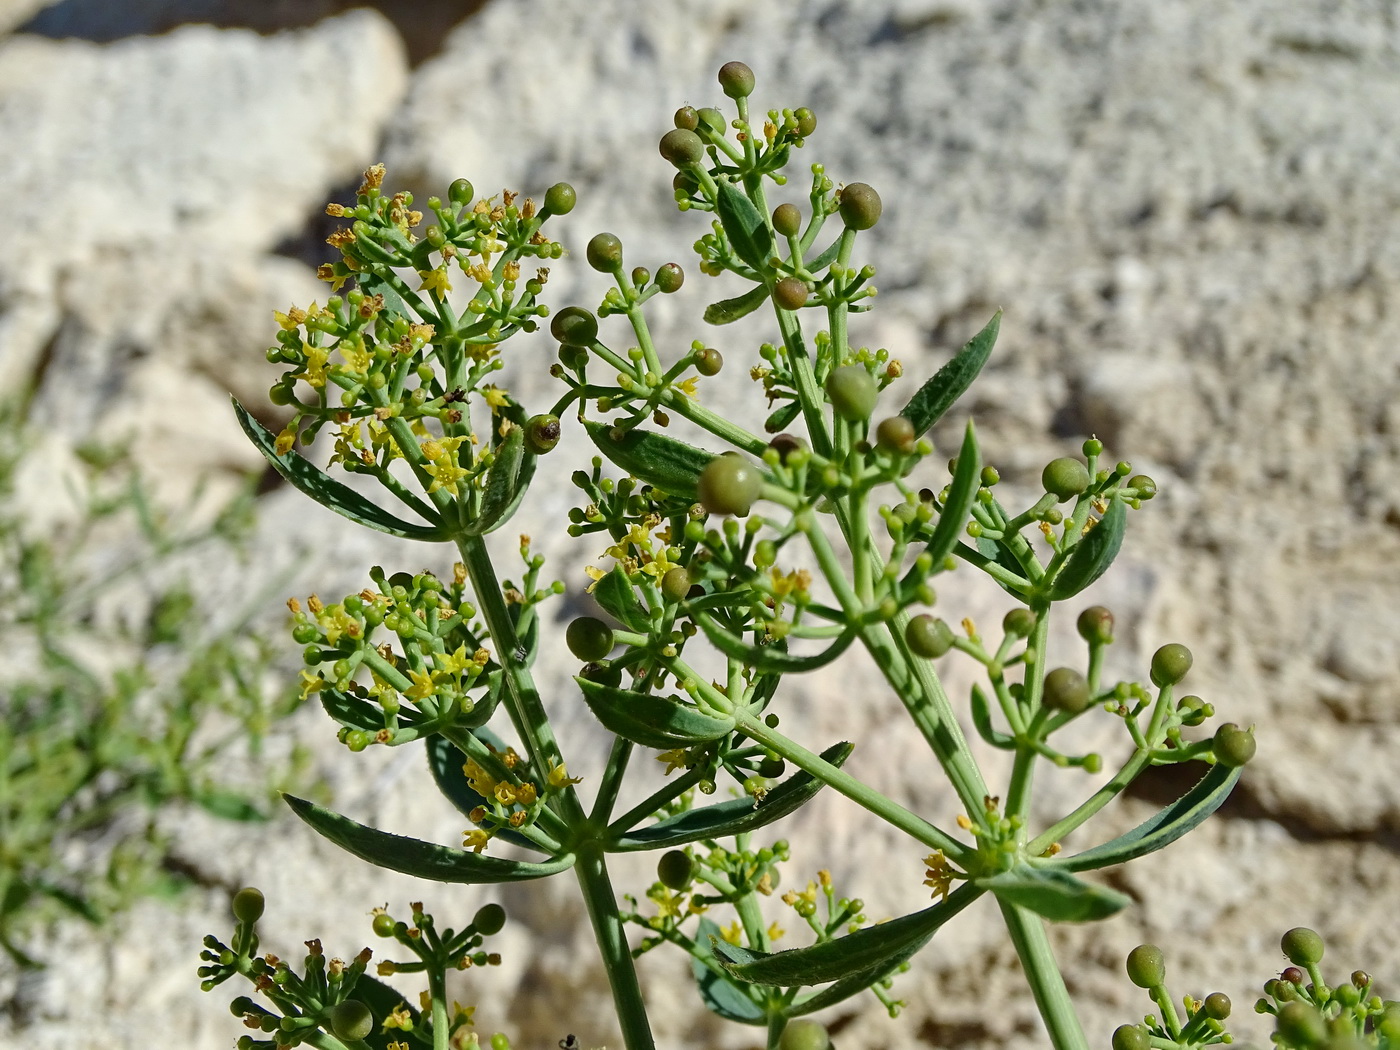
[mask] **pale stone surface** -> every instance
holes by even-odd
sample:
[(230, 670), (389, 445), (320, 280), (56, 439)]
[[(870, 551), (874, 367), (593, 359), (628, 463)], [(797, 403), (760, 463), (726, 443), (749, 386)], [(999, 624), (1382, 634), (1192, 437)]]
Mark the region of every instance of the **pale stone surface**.
[[(184, 468), (251, 463), (216, 400), (225, 385), (257, 395), (268, 308), (323, 295), (296, 265), (264, 255), (385, 144), (391, 179), (428, 193), (465, 174), (485, 193), (507, 186), (537, 195), (559, 178), (578, 186), (579, 209), (557, 224), (575, 256), (553, 268), (551, 302), (597, 302), (605, 283), (580, 260), (586, 237), (605, 227), (623, 238), (630, 264), (680, 260), (690, 275), (684, 292), (656, 304), (655, 331), (666, 355), (706, 337), (730, 362), (708, 389), (757, 420), (763, 404), (744, 374), (765, 324), (708, 331), (694, 318), (731, 287), (699, 276), (688, 247), (706, 223), (675, 214), (656, 142), (678, 104), (725, 105), (713, 70), (735, 56), (755, 67), (759, 106), (813, 106), (821, 124), (800, 159), (881, 191), (886, 217), (859, 248), (880, 269), (878, 311), (852, 326), (855, 341), (889, 347), (915, 378), (930, 372), (1001, 305), (1008, 313), (984, 378), (934, 437), (950, 448), (970, 411), (1012, 504), (1032, 498), (1040, 467), (1093, 432), (1158, 480), (1162, 496), (1132, 517), (1124, 555), (1080, 605), (1101, 600), (1119, 614), (1110, 676), (1140, 676), (1157, 645), (1180, 639), (1196, 652), (1189, 684), (1229, 720), (1260, 723), (1260, 752), (1231, 811), (1162, 854), (1106, 876), (1142, 904), (1100, 926), (1055, 931), (1092, 1046), (1150, 1005), (1121, 975), (1126, 950), (1149, 937), (1168, 950), (1175, 994), (1228, 991), (1244, 1034), (1262, 1043), (1252, 991), (1282, 965), (1277, 934), (1300, 923), (1323, 931), (1340, 974), (1362, 965), (1392, 990), (1400, 979), (1392, 903), (1400, 871), (1387, 844), (1400, 820), (1393, 770), (1400, 706), (1400, 399), (1394, 215), (1400, 178), (1400, 36), (1386, 13), (1366, 3), (1285, 2), (1043, 5), (1031, 0), (754, 4), (723, 0), (690, 12), (617, 0), (523, 4), (496, 0), (413, 75), (405, 103), (395, 111), (402, 71), (381, 23), (362, 15), (284, 39), (198, 29), (110, 48), (15, 39), (0, 50), (0, 139), (21, 142), (18, 179), (41, 200), (87, 200), (75, 238), (63, 206), (11, 215), (16, 246), (0, 259), (0, 363), (22, 375), (51, 339), (62, 377), (101, 376), (73, 395), (117, 420), (147, 419), (181, 381), (200, 453), (158, 440)], [(894, 990), (911, 1005), (896, 1024), (868, 997), (834, 1010), (842, 1048), (1045, 1045), (993, 907), (985, 901), (941, 934)], [(529, 1047), (577, 1030), (587, 1045), (618, 1044), (569, 880), (493, 891), (514, 914), (503, 968), (460, 992)], [(238, 828), (200, 826), (199, 847), (220, 880), (260, 882), (285, 952), (316, 932), (347, 954), (364, 942), (368, 907), (421, 893), (443, 914), (467, 914), (491, 894), (417, 889), (342, 860), (285, 822), (256, 857)], [(851, 768), (947, 825), (957, 807), (872, 667), (855, 659), (847, 671), (794, 687), (783, 725), (807, 743), (860, 738)], [(192, 1046), (227, 1046), (239, 1032), (218, 1003), (170, 980), (143, 987), (130, 975), (173, 964), (130, 949), (88, 948), (115, 1021), (97, 1033), (49, 983), (28, 1037), (30, 1046), (140, 1045), (142, 1010), (182, 1024)], [(921, 906), (920, 850), (877, 830), (848, 802), (824, 797), (790, 827), (797, 885), (822, 865), (876, 917)], [(295, 592), (358, 589), (370, 561), (447, 569), (446, 555), (388, 549), (280, 490), (265, 500), (265, 533), (317, 546), (279, 549), (272, 570), (296, 563)], [(387, 828), (452, 841), (461, 818), (421, 804), (428, 787), (411, 759), (329, 752), (324, 768), (339, 807)], [(754, 1037), (696, 1016), (694, 993), (658, 955), (644, 964), (662, 1046), (740, 1046)], [(568, 507), (567, 462), (556, 453), (521, 524), (577, 592), (577, 564), (602, 548), (549, 538), (543, 525)], [(603, 738), (570, 693), (567, 664), (539, 667), (566, 738), (585, 734), (578, 770), (595, 778)], [(940, 587), (942, 614), (993, 628), (1007, 597), (963, 570)], [(214, 890), (188, 912), (140, 911), (168, 942), (192, 946), (222, 907)], [(514, 391), (542, 397), (547, 338), (522, 341), (505, 377)], [(111, 119), (183, 89), (191, 113), (157, 127)], [(170, 77), (219, 59), (241, 77), (239, 95)], [(1046, 776), (1047, 817), (1091, 790), (1086, 776)], [(177, 366), (153, 375), (127, 347), (182, 346)], [(1105, 717), (1076, 743), (1121, 756), (1123, 734)], [(1153, 811), (1140, 798), (1103, 816), (1103, 834), (1126, 830)], [(121, 209), (148, 182), (163, 189), (140, 224)], [(960, 708), (972, 671), (952, 658), (939, 665)], [(1068, 621), (1052, 637), (1053, 659), (1069, 664), (1080, 652)], [(350, 75), (344, 56), (369, 49), (380, 79)], [(642, 885), (648, 865), (636, 857), (618, 871), (619, 888)], [(307, 59), (290, 84), (256, 71), (286, 70), (293, 55)], [(131, 261), (159, 243), (174, 262)], [(587, 608), (574, 592), (555, 611), (562, 618)], [(207, 243), (224, 247), (216, 262), (193, 263)], [(313, 96), (311, 72), (338, 87)]]

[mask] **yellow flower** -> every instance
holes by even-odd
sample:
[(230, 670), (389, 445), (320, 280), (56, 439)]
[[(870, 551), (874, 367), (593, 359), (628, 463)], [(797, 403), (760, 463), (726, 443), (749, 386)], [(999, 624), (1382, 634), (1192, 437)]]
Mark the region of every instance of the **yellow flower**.
[(731, 924), (721, 929), (721, 935), (724, 940), (729, 943), (738, 946), (740, 943), (742, 932), (742, 927), (740, 922), (736, 921)]
[(382, 1023), (382, 1030), (397, 1029), (408, 1031), (413, 1030), (414, 1024), (406, 1002), (390, 1014)]
[(495, 790), (496, 780), (473, 759), (468, 759), (462, 769), (471, 789), (483, 797), (490, 797)]
[(302, 372), (296, 374), (299, 378), (303, 378), (311, 385), (318, 388), (324, 387), (326, 380), (326, 368), (329, 357), (329, 350), (324, 347), (314, 346), (304, 342), (301, 348), (307, 359)]
[(278, 435), (275, 442), (275, 451), (277, 455), (282, 456), (287, 455), (291, 450), (295, 442), (297, 431), (296, 421), (295, 420), (282, 431)]
[(442, 654), (436, 657), (440, 670), (444, 673), (456, 676), (460, 676), (473, 661), (466, 651), (465, 644), (461, 644), (452, 654)]
[(786, 931), (778, 925), (775, 921), (767, 930), (767, 935), (769, 940), (774, 941), (780, 940), (784, 936)]
[(308, 696), (325, 688), (327, 684), (319, 675), (315, 675), (302, 668), (300, 672), (302, 680), (300, 696), (304, 701)]
[(441, 295), (451, 291), (452, 287), (448, 278), (447, 268), (445, 266), (435, 269), (417, 271), (422, 281), (419, 290), (427, 290), (435, 294)]
[(593, 581), (586, 589), (586, 593), (592, 593), (599, 582), (607, 576), (607, 572), (594, 566), (585, 566), (584, 571), (587, 576)]
[(491, 836), (485, 831), (478, 828), (464, 832), (463, 847), (472, 849), (476, 853), (482, 852), (488, 843)]
[(673, 385), (689, 398), (696, 398), (698, 379), (693, 376)]
[(433, 479), (428, 490), (430, 494), (442, 488), (454, 496), (460, 495), (458, 483), (470, 473), (465, 469), (444, 457), (425, 466), (424, 470)]
[(431, 676), (425, 671), (414, 670), (410, 669), (407, 674), (413, 683), (412, 687), (403, 692), (406, 698), (416, 701), (420, 701), (426, 699), (434, 694), (435, 688)]
[(481, 388), (481, 392), (490, 406), (494, 409), (506, 407), (509, 403), (509, 396), (506, 391), (494, 385), (487, 385)]
[(552, 789), (559, 790), (570, 784), (580, 783), (582, 778), (569, 777), (565, 763), (561, 763), (557, 765), (552, 765), (547, 775), (547, 782)]
[(687, 768), (689, 764), (687, 752), (683, 749), (673, 749), (656, 756), (656, 760), (667, 765), (664, 775), (668, 776), (677, 769)]
[(302, 324), (307, 318), (307, 312), (293, 305), (286, 313), (274, 310), (274, 316), (280, 328), (287, 331), (294, 330)]
[(947, 899), (950, 887), (954, 876), (943, 851), (939, 850), (928, 855), (924, 862), (927, 869), (925, 873), (924, 885), (931, 887), (933, 891), (931, 896), (940, 896), (943, 900)]

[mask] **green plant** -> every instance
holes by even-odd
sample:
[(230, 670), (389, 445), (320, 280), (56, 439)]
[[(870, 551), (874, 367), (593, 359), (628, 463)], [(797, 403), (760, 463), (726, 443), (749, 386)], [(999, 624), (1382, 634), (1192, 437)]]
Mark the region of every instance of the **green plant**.
[[(177, 525), (191, 507), (172, 513), (158, 510), (127, 454), (118, 449), (81, 448), (76, 514), (70, 524), (41, 532), (25, 521), (15, 475), (36, 435), (24, 426), (19, 405), (0, 406), (0, 629), (13, 666), (0, 688), (0, 946), (23, 967), (41, 964), (37, 930), (62, 911), (98, 923), (144, 894), (171, 894), (190, 878), (189, 864), (157, 824), (159, 812), (190, 803), (229, 820), (261, 820), (275, 796), (268, 782), (287, 788), (290, 770), (275, 771), (257, 755), (265, 732), (297, 704), (295, 694), (271, 698), (263, 682), (271, 651), (240, 624), (213, 630), (195, 613), (195, 595), (173, 564), (182, 557), (226, 558), (247, 530), (251, 505), (247, 495), (234, 499), (207, 525)], [(125, 608), (149, 602), (141, 623), (98, 614), (97, 607), (137, 583), (144, 594)], [(232, 778), (227, 768), (236, 756), (247, 772)]]
[[(703, 274), (730, 274), (748, 289), (707, 306), (704, 321), (721, 326), (769, 307), (778, 336), (747, 362), (772, 408), (761, 434), (715, 411), (700, 393), (724, 359), (699, 339), (680, 355), (662, 355), (647, 324), (647, 302), (684, 284), (677, 264), (627, 269), (619, 237), (600, 233), (587, 244), (586, 262), (613, 281), (594, 311), (571, 305), (553, 316), (560, 398), (529, 409), (490, 382), (506, 340), (538, 330), (548, 269), (522, 266), (563, 255), (542, 226), (576, 202), (567, 185), (550, 188), (541, 207), (512, 193), (480, 201), (465, 181), (418, 213), (409, 193), (385, 194), (382, 167), (370, 169), (354, 203), (328, 208), (350, 224), (329, 240), (343, 255), (320, 275), (345, 295), (285, 315), (269, 360), (287, 367), (271, 398), (294, 412), (279, 435), (237, 408), (243, 427), (273, 465), (314, 500), (375, 530), (457, 548), (450, 574), (370, 571), (370, 586), (337, 602), (292, 603), (307, 695), (317, 694), (350, 750), (424, 743), (437, 786), (471, 823), (460, 849), (394, 836), (293, 797), (288, 804), (317, 831), (366, 861), (432, 880), (489, 883), (574, 873), (586, 903), (628, 1048), (653, 1045), (634, 958), (664, 943), (689, 953), (702, 1001), (720, 1016), (765, 1029), (768, 1048), (823, 1045), (821, 1026), (791, 1021), (869, 989), (895, 1014), (891, 978), (948, 920), (986, 893), (997, 901), (1054, 1045), (1079, 1049), (1085, 1041), (1048, 943), (1044, 922), (1098, 920), (1124, 907), (1128, 898), (1078, 875), (1164, 848), (1214, 812), (1233, 787), (1254, 740), (1248, 730), (1188, 739), (1214, 709), (1174, 691), (1191, 664), (1184, 646), (1163, 647), (1143, 681), (1110, 681), (1102, 671), (1113, 619), (1102, 607), (1073, 611), (1087, 648), (1075, 667), (1048, 667), (1050, 620), (1104, 573), (1119, 551), (1128, 517), (1156, 488), (1092, 439), (1045, 467), (1042, 495), (1018, 511), (1005, 508), (970, 423), (950, 459), (936, 460), (928, 433), (979, 374), (999, 331), (1000, 312), (930, 379), (900, 394), (901, 364), (850, 341), (850, 321), (872, 305), (874, 268), (856, 262), (859, 234), (881, 219), (880, 196), (864, 183), (841, 188), (815, 163), (808, 189), (773, 209), (768, 194), (817, 125), (808, 109), (750, 113), (751, 72), (730, 63), (720, 75), (738, 119), (684, 106), (660, 143), (680, 207), (713, 220), (696, 245)], [(518, 582), (503, 580), (486, 537), (510, 521), (569, 410), (601, 455), (572, 474), (582, 503), (569, 514), (570, 535), (600, 538), (611, 565), (589, 568), (590, 590), (612, 623), (582, 617), (565, 631), (582, 699), (616, 739), (591, 802), (579, 792), (530, 669), (543, 644), (542, 603), (559, 591), (522, 535)], [(823, 668), (857, 643), (872, 657), (955, 790), (962, 813), (917, 813), (843, 771), (852, 743), (814, 750), (780, 730), (786, 678)], [(778, 927), (761, 905), (778, 887), (789, 847), (766, 830), (828, 786), (914, 840), (934, 904), (872, 926), (860, 898), (841, 896), (826, 873), (780, 897), (812, 935), (811, 945), (777, 952)], [(1104, 760), (1052, 740), (1080, 716), (1119, 720), (1131, 745), (1125, 763), (1078, 806), (1043, 828), (1030, 823), (1035, 771), (1043, 764), (1098, 773)], [(1199, 784), (1136, 830), (1065, 857), (1059, 846), (1151, 766), (1196, 761), (1207, 769)], [(995, 637), (918, 611), (935, 603), (934, 578), (962, 563), (982, 571), (1021, 605)], [(1013, 753), (1011, 780), (994, 794), (930, 661), (954, 650), (986, 669), (965, 710), (985, 745)], [(332, 1033), (337, 990), (327, 987), (283, 1005), (285, 1021), (234, 1007), (273, 1038), (241, 1045), (362, 1045)], [(450, 953), (427, 961), (426, 1015), (393, 1041), (443, 1050), (475, 1038), (447, 1014), (441, 986)], [(250, 924), (241, 924), (232, 949), (212, 941), (201, 972), (207, 984), (281, 971), (258, 958)], [(335, 480), (295, 449), (324, 431), (333, 435), (332, 465), (376, 479), (401, 508), (390, 512)], [(613, 852), (659, 851), (657, 882), (619, 902), (607, 866)], [(645, 751), (657, 751), (667, 777), (625, 810), (618, 802)], [(702, 449), (662, 432), (677, 416), (707, 435)], [(534, 860), (505, 860), (487, 849), (499, 840), (534, 852)], [(396, 993), (359, 975), (367, 1000), (396, 1001)], [(896, 415), (871, 424), (882, 394), (903, 402)], [(739, 797), (707, 801), (728, 780)]]

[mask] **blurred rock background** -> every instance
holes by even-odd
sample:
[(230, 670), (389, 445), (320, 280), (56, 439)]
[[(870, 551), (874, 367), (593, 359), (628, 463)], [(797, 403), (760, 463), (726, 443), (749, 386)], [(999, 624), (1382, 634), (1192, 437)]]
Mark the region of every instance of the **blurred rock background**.
[[(878, 270), (879, 308), (852, 327), (854, 342), (889, 348), (919, 380), (1004, 306), (1001, 340), (982, 380), (935, 438), (948, 447), (969, 412), (1009, 487), (1029, 494), (1042, 464), (1093, 434), (1157, 480), (1162, 495), (1132, 520), (1124, 555), (1090, 596), (1118, 613), (1117, 675), (1140, 675), (1158, 644), (1183, 640), (1196, 652), (1189, 684), (1229, 720), (1259, 725), (1260, 754), (1224, 814), (1170, 850), (1106, 876), (1141, 902), (1103, 925), (1056, 930), (1056, 945), (1094, 1046), (1148, 1005), (1121, 975), (1125, 952), (1147, 938), (1166, 948), (1175, 993), (1230, 993), (1243, 1035), (1263, 1036), (1249, 1005), (1281, 964), (1277, 935), (1300, 923), (1323, 932), (1338, 974), (1366, 967), (1392, 996), (1399, 985), (1400, 671), (1400, 236), (1400, 34), (1393, 5), (1366, 0), (1169, 0), (1148, 6), (1097, 0), (818, 0), (641, 4), (620, 0), (386, 0), (368, 5), (341, 0), (0, 0), (0, 128), (8, 205), (0, 225), (0, 371), (6, 392), (34, 389), (29, 416), (47, 435), (31, 470), (35, 521), (61, 521), (72, 446), (94, 437), (131, 438), (172, 498), (204, 478), (216, 494), (262, 466), (228, 411), (227, 392), (257, 406), (276, 373), (263, 359), (275, 310), (326, 296), (312, 269), (326, 256), (324, 202), (349, 199), (364, 167), (385, 160), (391, 184), (425, 196), (464, 174), (484, 193), (573, 182), (581, 205), (555, 229), (576, 256), (555, 268), (550, 301), (596, 303), (605, 286), (580, 260), (586, 238), (604, 228), (621, 236), (631, 265), (681, 261), (691, 280), (656, 311), (663, 348), (706, 336), (731, 363), (715, 386), (734, 405), (763, 406), (740, 365), (755, 344), (698, 322), (704, 303), (732, 292), (698, 275), (689, 247), (704, 225), (675, 211), (656, 142), (678, 104), (722, 104), (714, 70), (733, 57), (755, 68), (758, 108), (810, 105), (821, 122), (795, 169), (819, 159), (835, 180), (871, 182), (885, 198), (885, 220), (860, 243)], [(206, 884), (172, 908), (151, 903), (110, 930), (54, 929), (46, 972), (0, 975), (2, 1041), (31, 1048), (230, 1047), (242, 1030), (219, 995), (201, 995), (193, 970), (202, 933), (226, 933), (228, 888), (252, 882), (268, 892), (267, 947), (289, 956), (311, 935), (346, 958), (369, 940), (368, 909), (423, 898), (445, 923), (494, 898), (509, 908), (504, 967), (454, 988), (488, 1032), (501, 1027), (529, 1048), (578, 1032), (587, 1046), (619, 1044), (570, 882), (487, 891), (425, 887), (341, 857), (288, 818), (259, 833), (193, 818), (175, 831)], [(983, 904), (939, 937), (895, 987), (909, 1007), (896, 1023), (869, 997), (831, 1011), (841, 1047), (1033, 1047), (1045, 1042), (994, 910)], [(261, 499), (261, 566), (203, 566), (208, 608), (247, 592), (344, 594), (361, 586), (369, 563), (445, 570), (448, 554), (382, 543), (272, 485)], [(853, 735), (858, 769), (948, 824), (955, 807), (869, 667), (793, 686), (789, 724), (815, 745)], [(876, 917), (921, 906), (921, 851), (876, 830), (852, 807), (826, 798), (790, 828), (799, 883), (823, 866)], [(461, 820), (437, 804), (416, 754), (347, 755), (317, 713), (287, 728), (318, 746), (326, 785), (338, 808), (383, 827), (453, 841)], [(642, 962), (661, 1046), (751, 1046), (756, 1034), (711, 1023), (677, 966), (657, 953)], [(554, 611), (561, 619), (582, 609), (580, 565), (600, 551), (546, 535), (570, 501), (565, 487), (546, 486), (519, 519), (572, 589)], [(601, 736), (569, 694), (564, 664), (542, 669), (582, 772), (597, 771)], [(999, 619), (1001, 594), (964, 571), (940, 589), (943, 616)], [(528, 404), (549, 388), (550, 342), (520, 339), (506, 382)], [(1103, 823), (1128, 828), (1186, 784), (1159, 776)], [(1051, 804), (1069, 805), (1091, 788), (1085, 775), (1046, 781)], [(1103, 725), (1086, 731), (1107, 753), (1122, 743)], [(650, 873), (643, 863), (617, 876), (639, 892)], [(971, 673), (946, 660), (955, 697)], [(1056, 644), (1077, 659), (1068, 624)]]

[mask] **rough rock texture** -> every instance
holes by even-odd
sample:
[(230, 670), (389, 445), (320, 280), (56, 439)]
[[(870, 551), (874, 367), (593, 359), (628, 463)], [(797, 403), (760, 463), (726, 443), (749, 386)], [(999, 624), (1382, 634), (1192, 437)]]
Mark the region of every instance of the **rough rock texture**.
[[(1000, 305), (1007, 310), (997, 351), (977, 388), (935, 437), (949, 447), (970, 410), (1010, 492), (1031, 495), (1041, 465), (1093, 434), (1156, 478), (1162, 495), (1132, 519), (1125, 554), (1090, 596), (1119, 613), (1111, 674), (1139, 675), (1156, 645), (1184, 640), (1197, 656), (1189, 684), (1232, 721), (1259, 724), (1260, 753), (1227, 813), (1168, 851), (1110, 876), (1142, 904), (1100, 926), (1054, 931), (1092, 1045), (1149, 1007), (1120, 971), (1127, 950), (1149, 937), (1167, 949), (1175, 994), (1226, 990), (1234, 999), (1242, 1033), (1262, 1040), (1247, 1004), (1281, 964), (1277, 934), (1299, 923), (1320, 929), (1340, 973), (1362, 965), (1392, 990), (1400, 980), (1394, 912), (1400, 785), (1391, 773), (1400, 723), (1400, 363), (1394, 293), (1400, 273), (1392, 222), (1400, 192), (1400, 32), (1384, 4), (1314, 0), (1172, 1), (1130, 10), (1108, 2), (707, 3), (690, 12), (624, 1), (497, 3), (461, 26), (399, 96), (403, 63), (382, 20), (357, 14), (284, 38), (196, 28), (107, 47), (14, 38), (0, 47), (0, 139), (12, 144), (11, 179), (36, 206), (9, 212), (0, 263), (0, 367), (40, 381), (39, 414), (76, 441), (96, 416), (198, 437), (151, 442), (172, 471), (252, 463), (216, 398), (225, 386), (256, 395), (269, 308), (322, 295), (297, 265), (268, 255), (359, 169), (385, 156), (393, 183), (436, 193), (455, 176), (536, 193), (562, 177), (578, 186), (580, 207), (559, 226), (577, 248), (602, 227), (621, 236), (631, 263), (687, 265), (687, 289), (658, 306), (656, 330), (663, 348), (711, 338), (731, 363), (712, 386), (728, 405), (762, 407), (745, 373), (746, 333), (704, 331), (695, 319), (704, 303), (729, 292), (695, 272), (688, 248), (705, 223), (676, 215), (655, 143), (679, 103), (721, 105), (713, 70), (735, 56), (754, 66), (761, 107), (811, 105), (821, 124), (801, 157), (882, 192), (886, 218), (860, 242), (883, 294), (852, 338), (890, 349), (917, 378), (933, 370)], [(146, 980), (221, 921), (214, 891), (189, 912), (143, 909), (131, 927), (162, 930), (133, 947), (104, 948), (82, 931), (72, 987), (101, 988), (105, 1030), (53, 978), (32, 994), (28, 1046), (142, 1045), (141, 1016), (181, 1026), (188, 1046), (227, 1046), (239, 1033), (220, 1005), (175, 976)], [(1044, 1038), (991, 905), (947, 928), (895, 990), (910, 1003), (901, 1023), (861, 1000), (833, 1011), (842, 1047), (1044, 1046)], [(588, 1045), (618, 1044), (568, 880), (498, 893), (515, 915), (503, 969), (459, 992), (528, 1047), (577, 1031)], [(237, 829), (201, 826), (198, 850), (221, 881), (263, 884), (287, 945), (318, 932), (346, 953), (363, 944), (368, 907), (421, 892), (336, 858), (297, 827), (278, 825), (257, 857)], [(956, 807), (871, 668), (857, 660), (829, 692), (823, 676), (797, 689), (784, 725), (818, 746), (852, 734), (864, 743), (851, 768), (947, 824)], [(851, 805), (825, 798), (791, 828), (797, 882), (823, 864), (877, 916), (920, 906), (920, 851), (876, 829)], [(420, 804), (426, 787), (412, 759), (330, 753), (325, 766), (338, 806), (383, 826), (451, 841), (460, 820)], [(266, 499), (266, 534), (316, 543), (269, 559), (275, 571), (297, 560), (296, 592), (358, 588), (362, 564), (411, 557), (309, 516), (295, 492)], [(657, 953), (645, 964), (662, 1046), (748, 1046), (753, 1033), (717, 1027)], [(963, 571), (940, 588), (942, 615), (993, 623), (1007, 607), (1002, 593)], [(602, 738), (568, 698), (566, 665), (541, 667), (565, 732), (584, 734), (581, 772)], [(576, 258), (550, 280), (554, 302), (597, 301), (604, 284)], [(553, 456), (531, 520), (545, 522), (568, 506), (563, 461)], [(561, 573), (599, 550), (550, 539), (529, 525)], [(516, 357), (506, 379), (522, 395), (546, 387), (540, 360)], [(1104, 814), (1104, 832), (1125, 830), (1153, 812), (1142, 797)], [(1085, 746), (1121, 754), (1121, 733), (1108, 718), (1085, 727)], [(1083, 796), (1089, 777), (1046, 778), (1052, 809)], [(435, 910), (474, 909), (482, 894), (432, 890)], [(948, 659), (949, 691), (964, 697), (971, 671)], [(1078, 654), (1068, 623), (1052, 643), (1067, 663)], [(621, 887), (646, 877), (643, 863), (616, 875)], [(154, 944), (190, 945), (158, 962)]]

